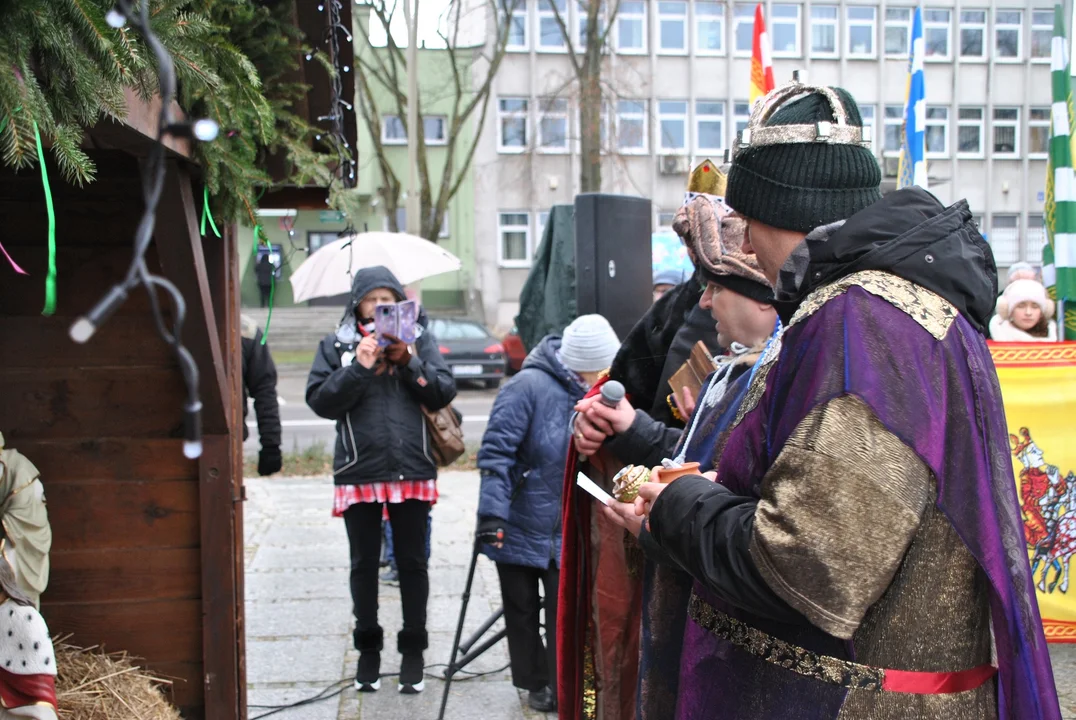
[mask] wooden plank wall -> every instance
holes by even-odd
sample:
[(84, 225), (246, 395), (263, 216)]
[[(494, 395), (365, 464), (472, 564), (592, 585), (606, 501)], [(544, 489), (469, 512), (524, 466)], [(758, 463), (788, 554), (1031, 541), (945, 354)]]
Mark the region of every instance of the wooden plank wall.
[[(140, 174), (136, 158), (118, 153), (97, 153), (98, 180), (80, 189), (63, 182), (54, 164), (49, 166), (57, 218), (58, 303), (55, 317), (42, 317), (47, 253), (47, 218), (39, 170), (0, 171), (0, 241), (30, 276), (17, 276), (7, 267), (0, 268), (0, 426), (8, 445), (26, 454), (41, 470), (54, 536), (51, 580), (41, 608), (53, 634), (73, 633), (72, 642), (126, 651), (143, 658), (152, 669), (174, 679), (174, 700), (188, 719), (206, 716), (203, 653), (203, 494), (199, 483), (205, 468), (181, 455), (183, 382), (170, 350), (154, 331), (146, 294), (138, 289), (86, 346), (68, 340), (68, 328), (125, 272), (131, 256), (133, 234), (142, 209)], [(159, 268), (156, 252), (151, 250), (150, 269)], [(234, 712), (211, 713), (212, 717), (236, 717)], [(229, 358), (237, 358), (235, 345), (229, 346)], [(227, 454), (217, 440), (215, 452)]]

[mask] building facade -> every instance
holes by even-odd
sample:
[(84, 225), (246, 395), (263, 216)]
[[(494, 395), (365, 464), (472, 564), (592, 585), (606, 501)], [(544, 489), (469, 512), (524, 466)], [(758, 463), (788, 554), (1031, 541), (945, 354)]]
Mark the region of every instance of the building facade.
[[(1022, 260), (1039, 263), (1044, 238), (1042, 221), (1051, 98), (1050, 61), (1053, 7), (1037, 0), (937, 1), (924, 6), (927, 159), (931, 189), (946, 205), (966, 197), (1002, 268)], [(668, 227), (682, 200), (689, 169), (704, 158), (720, 159), (747, 122), (750, 62), (755, 4), (696, 0), (621, 0), (609, 37), (603, 72), (603, 192), (639, 195), (653, 200), (653, 228)], [(477, 275), (488, 325), (509, 328), (518, 309), (518, 296), (542, 232), (546, 212), (552, 204), (570, 204), (579, 190), (579, 118), (575, 74), (551, 4), (556, 2), (571, 29), (582, 29), (575, 3), (559, 0), (525, 0), (511, 19), (508, 56), (496, 78), (494, 105), (483, 127), (474, 167)], [(876, 152), (884, 177), (883, 190), (895, 187), (914, 4), (897, 0), (817, 2), (764, 2), (778, 85), (798, 70), (807, 82), (845, 87), (857, 99), (864, 122), (873, 126)]]
[[(369, 126), (360, 115), (358, 119), (358, 137), (355, 196), (360, 211), (350, 224), (339, 212), (326, 207), (267, 210), (261, 217), (263, 231), (271, 244), (280, 248), (282, 265), (273, 303), (280, 308), (293, 305), (289, 276), (305, 259), (323, 245), (334, 240), (350, 226), (358, 232), (390, 230), (383, 189), (384, 183)], [(461, 311), (479, 304), (476, 298), (474, 229), (473, 222), (476, 205), (470, 173), (466, 173), (455, 196), (448, 202), (437, 243), (461, 259), (461, 270), (424, 280), (421, 284), (423, 304), (433, 311)], [(449, 122), (453, 101), (452, 94), (443, 90), (450, 81), (449, 52), (435, 49), (421, 49), (419, 53), (419, 90), (421, 95), (426, 156), (435, 198), (439, 179), (447, 159)], [(395, 103), (388, 89), (375, 82), (370, 82), (375, 106), (381, 109), (379, 143), (394, 174), (406, 186), (408, 178), (408, 142), (403, 124), (394, 112)], [(243, 305), (256, 307), (260, 300), (254, 269), (257, 257), (253, 247), (253, 229), (240, 227), (239, 241), (245, 260), (242, 269)], [(472, 122), (464, 125), (459, 137), (455, 163), (457, 167), (476, 130)], [(405, 201), (402, 196), (395, 212), (398, 231), (407, 232)], [(366, 18), (356, 17), (356, 32), (361, 32)], [(399, 81), (406, 84), (406, 75)]]

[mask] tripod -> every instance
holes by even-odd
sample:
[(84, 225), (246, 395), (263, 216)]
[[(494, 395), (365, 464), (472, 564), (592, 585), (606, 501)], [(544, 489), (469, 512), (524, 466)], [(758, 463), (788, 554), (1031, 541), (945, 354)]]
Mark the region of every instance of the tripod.
[[(461, 609), (454, 639), (450, 661), (444, 673), (445, 681), (438, 719), (443, 720), (453, 676), (506, 636), (507, 632), (504, 628), (481, 643), (475, 646), (490, 629), (503, 615), (503, 608), (499, 608), (495, 613), (485, 620), (479, 628), (461, 644), (461, 638), (479, 553), (479, 543), (476, 539), (461, 603)], [(457, 656), (461, 651), (464, 655), (457, 660)]]

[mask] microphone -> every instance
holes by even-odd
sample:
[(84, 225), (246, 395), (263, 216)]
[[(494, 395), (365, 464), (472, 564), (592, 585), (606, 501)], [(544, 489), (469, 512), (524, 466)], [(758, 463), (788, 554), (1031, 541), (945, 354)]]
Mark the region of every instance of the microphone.
[(608, 407), (615, 408), (625, 396), (625, 389), (622, 383), (611, 379), (601, 386), (600, 401)]

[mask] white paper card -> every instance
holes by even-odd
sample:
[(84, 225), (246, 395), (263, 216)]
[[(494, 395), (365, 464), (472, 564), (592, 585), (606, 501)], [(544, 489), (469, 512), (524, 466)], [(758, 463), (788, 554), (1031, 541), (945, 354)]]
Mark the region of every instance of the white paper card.
[(614, 502), (614, 498), (606, 492), (589, 478), (580, 472), (577, 476), (577, 485), (598, 500), (607, 506), (612, 502)]

